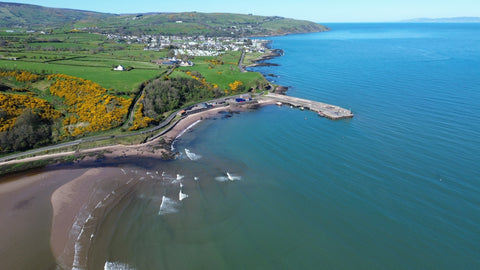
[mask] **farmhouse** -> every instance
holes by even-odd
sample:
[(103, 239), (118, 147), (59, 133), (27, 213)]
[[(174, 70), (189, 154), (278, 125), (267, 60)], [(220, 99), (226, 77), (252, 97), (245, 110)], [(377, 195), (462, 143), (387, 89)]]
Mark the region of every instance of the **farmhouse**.
[(113, 68), (114, 71), (126, 71), (126, 70), (122, 65), (118, 65), (118, 66)]

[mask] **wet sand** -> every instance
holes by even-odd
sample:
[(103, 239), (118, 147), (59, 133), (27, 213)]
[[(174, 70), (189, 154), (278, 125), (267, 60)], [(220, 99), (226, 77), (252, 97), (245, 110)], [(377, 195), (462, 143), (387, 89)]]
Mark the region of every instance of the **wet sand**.
[(122, 173), (120, 168), (101, 167), (88, 169), (84, 174), (56, 189), (51, 198), (51, 203), (53, 210), (53, 217), (52, 221), (50, 242), (53, 255), (57, 259), (57, 263), (64, 268), (72, 268), (74, 257), (76, 251), (75, 244), (79, 236), (81, 228), (87, 221), (89, 216), (82, 216), (81, 213), (91, 213), (98, 202), (99, 198), (105, 197), (99, 185), (100, 182), (105, 182), (114, 181), (120, 178)]
[(58, 170), (54, 171), (40, 170), (36, 170), (2, 177), (0, 185), (0, 259), (0, 269), (55, 269), (56, 263), (50, 248), (50, 237), (52, 217), (53, 213), (50, 201), (51, 194), (60, 186), (84, 173), (87, 169), (77, 169), (73, 170)]

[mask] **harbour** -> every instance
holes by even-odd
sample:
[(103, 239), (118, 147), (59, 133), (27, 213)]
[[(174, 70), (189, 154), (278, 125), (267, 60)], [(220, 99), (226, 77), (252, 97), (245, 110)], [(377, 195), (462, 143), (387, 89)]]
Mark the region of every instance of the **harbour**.
[(325, 117), (334, 120), (349, 118), (352, 118), (354, 115), (351, 111), (338, 106), (310, 100), (289, 96), (271, 93), (269, 93), (265, 96), (277, 102), (278, 105), (286, 104), (292, 106), (310, 110), (315, 112), (319, 114), (319, 116)]

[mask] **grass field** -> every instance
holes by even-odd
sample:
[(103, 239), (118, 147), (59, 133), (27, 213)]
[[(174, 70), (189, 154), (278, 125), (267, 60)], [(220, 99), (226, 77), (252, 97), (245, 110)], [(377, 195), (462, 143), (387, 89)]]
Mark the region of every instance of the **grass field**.
[(57, 73), (69, 75), (93, 81), (108, 89), (112, 89), (123, 92), (136, 92), (140, 84), (158, 75), (165, 70), (155, 69), (134, 69), (127, 72), (113, 71), (111, 65), (106, 65), (108, 64), (98, 66), (98, 63), (94, 61), (88, 62), (81, 65), (72, 65), (72, 61), (66, 61), (62, 64), (63, 61), (59, 61), (51, 63), (41, 63), (18, 61), (4, 60), (0, 60), (0, 68), (26, 70), (35, 73), (43, 73), (53, 74)]
[[(260, 73), (252, 72), (241, 73), (238, 67), (238, 63), (241, 53), (242, 52), (229, 52), (217, 57), (197, 57), (195, 58), (193, 67), (183, 67), (178, 69), (185, 71), (187, 70), (200, 72), (205, 78), (207, 82), (214, 83), (223, 89), (229, 89), (229, 84), (230, 84), (236, 81), (241, 81), (245, 85), (246, 89), (256, 86), (257, 82), (265, 80)], [(223, 64), (214, 64), (209, 60), (217, 60), (223, 62)]]
[[(9, 69), (26, 70), (34, 73), (51, 74), (58, 73), (65, 74), (93, 81), (108, 89), (113, 89), (112, 93), (119, 93), (123, 95), (136, 92), (142, 83), (158, 76), (168, 70), (170, 66), (159, 66), (150, 61), (165, 57), (169, 50), (157, 51), (144, 51), (144, 44), (134, 44), (118, 43), (107, 39), (105, 35), (67, 31), (65, 32), (56, 32), (47, 35), (36, 33), (12, 33), (0, 32), (0, 38), (8, 41), (7, 46), (0, 48), (0, 68)], [(263, 77), (258, 73), (241, 73), (237, 67), (241, 52), (228, 52), (216, 57), (197, 57), (193, 59), (195, 66), (178, 68), (179, 71), (199, 71), (209, 83), (218, 85), (221, 89), (229, 89), (229, 84), (241, 80), (247, 89), (255, 86)], [(247, 54), (245, 58), (245, 64), (250, 64), (250, 60), (259, 58), (260, 54)], [(131, 70), (127, 72), (112, 71), (113, 67), (121, 65)], [(184, 76), (183, 72), (174, 72), (173, 76)], [(212, 64), (211, 60), (219, 61), (224, 64)], [(187, 27), (187, 23), (178, 26)], [(224, 17), (217, 15), (219, 20)]]

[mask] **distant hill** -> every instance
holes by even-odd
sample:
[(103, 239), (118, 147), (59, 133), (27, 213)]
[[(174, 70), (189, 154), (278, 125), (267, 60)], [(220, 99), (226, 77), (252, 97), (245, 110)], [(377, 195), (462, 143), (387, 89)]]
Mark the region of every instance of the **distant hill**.
[(238, 14), (185, 12), (187, 13), (160, 13), (126, 14), (121, 15), (68, 9), (49, 8), (33, 5), (0, 2), (0, 27), (11, 27), (34, 28), (44, 27), (51, 28), (63, 28), (106, 33), (133, 34), (195, 35), (230, 36), (242, 37), (253, 36), (263, 36), (328, 31), (327, 27), (313, 22), (291, 19), (275, 16), (261, 16)]
[(62, 26), (67, 23), (82, 20), (93, 20), (104, 19), (115, 15), (87, 11), (73, 10), (69, 9), (49, 8), (35, 5), (12, 3), (0, 2), (0, 27), (12, 27), (16, 26), (25, 27), (54, 26)]
[(480, 23), (480, 17), (454, 17), (450, 18), (418, 18), (404, 21), (404, 22), (408, 22), (429, 23)]

